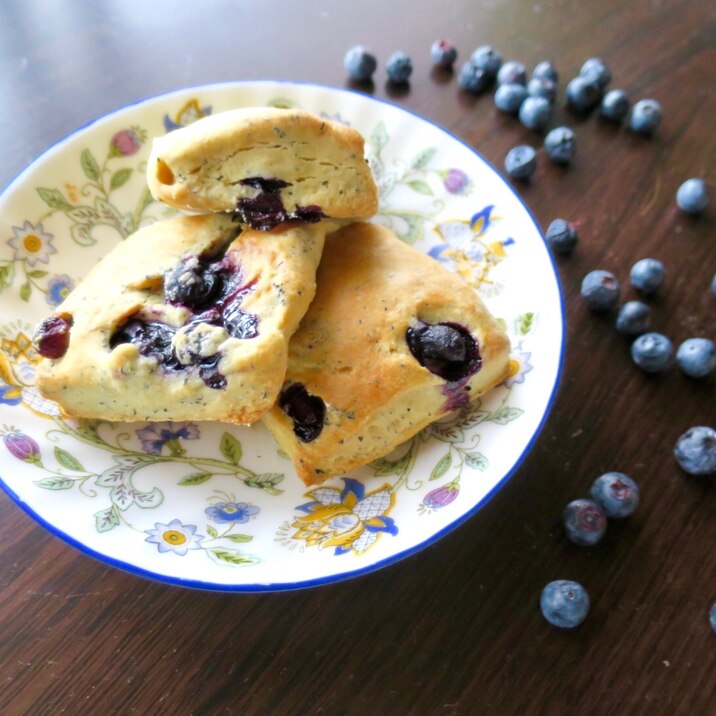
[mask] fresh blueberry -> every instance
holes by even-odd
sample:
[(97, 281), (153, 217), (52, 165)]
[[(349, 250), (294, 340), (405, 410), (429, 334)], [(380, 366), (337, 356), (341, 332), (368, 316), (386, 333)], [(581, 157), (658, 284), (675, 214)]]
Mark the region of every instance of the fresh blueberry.
[(696, 337), (688, 339), (682, 342), (677, 351), (676, 358), (678, 364), (682, 371), (687, 375), (694, 378), (701, 378), (706, 376), (713, 372), (716, 367), (716, 347), (713, 341), (709, 339)]
[(590, 499), (578, 499), (569, 503), (565, 508), (563, 515), (563, 521), (566, 534), (569, 539), (576, 544), (583, 546), (591, 546), (599, 542), (605, 534), (607, 526), (606, 514), (600, 505)]
[(357, 46), (350, 49), (346, 54), (344, 58), (344, 67), (349, 76), (353, 79), (359, 82), (369, 82), (377, 67), (376, 57), (362, 46)]
[(714, 603), (711, 608), (710, 612), (710, 616), (709, 619), (711, 627), (714, 632), (716, 632), (716, 603)]
[(475, 67), (471, 62), (467, 62), (462, 65), (458, 75), (458, 86), (462, 89), (474, 94), (478, 94), (486, 90), (492, 81), (492, 78), (482, 69)]
[(434, 42), (431, 47), (431, 57), (433, 62), (440, 67), (449, 68), (454, 64), (458, 54), (456, 49), (451, 43), (444, 39), (439, 39)]
[(557, 70), (550, 61), (542, 61), (535, 66), (532, 73), (532, 78), (535, 79), (547, 80), (556, 84), (558, 83), (559, 77)]
[(536, 166), (536, 152), (530, 145), (519, 145), (510, 150), (506, 156), (504, 164), (506, 171), (510, 177), (517, 180), (528, 181), (534, 173)]
[(560, 628), (574, 628), (583, 622), (587, 615), (590, 607), (590, 600), (584, 587), (577, 582), (566, 580), (556, 580), (546, 585), (541, 594), (540, 603), (542, 614), (549, 623)]
[(603, 117), (614, 122), (621, 122), (628, 114), (630, 103), (628, 96), (622, 89), (612, 89), (605, 94), (601, 101), (600, 112)]
[(326, 409), (325, 403), (320, 397), (310, 394), (302, 383), (295, 383), (290, 385), (281, 392), (278, 403), (281, 410), (291, 418), (294, 424), (294, 433), (303, 442), (311, 442), (319, 436), (324, 425)]
[(608, 85), (612, 78), (611, 72), (601, 58), (590, 58), (585, 62), (580, 70), (579, 75), (596, 84), (603, 90)]
[(674, 452), (676, 459), (683, 470), (692, 475), (709, 475), (716, 474), (716, 430), (710, 427), (698, 426), (692, 428), (678, 438)]
[(581, 294), (585, 299), (592, 310), (601, 311), (605, 311), (613, 307), (617, 303), (620, 289), (620, 283), (613, 273), (603, 270), (594, 270), (586, 275), (583, 280), (581, 286)]
[(651, 258), (646, 258), (636, 262), (631, 268), (630, 277), (632, 285), (641, 292), (648, 295), (657, 291), (663, 283), (666, 272), (664, 265), (658, 260)]
[(575, 226), (563, 219), (559, 218), (552, 221), (547, 229), (545, 237), (548, 244), (554, 253), (562, 255), (570, 255), (578, 243), (578, 234)]
[(633, 343), (631, 347), (631, 352), (632, 358), (636, 365), (646, 372), (652, 373), (656, 373), (664, 371), (671, 365), (673, 357), (673, 347), (671, 341), (661, 333), (651, 332), (639, 336)]
[(532, 78), (527, 85), (528, 94), (531, 96), (543, 97), (551, 103), (554, 103), (557, 93), (557, 84), (551, 80), (536, 78)]
[(536, 130), (541, 130), (545, 128), (550, 120), (552, 112), (552, 107), (548, 100), (541, 97), (532, 97), (528, 96), (521, 105), (519, 111), (520, 122), (529, 129)]
[(497, 81), (498, 85), (505, 84), (518, 84), (527, 85), (527, 71), (525, 66), (523, 63), (512, 60), (504, 63), (497, 74)]
[(408, 328), (406, 332), (406, 341), (411, 353), (419, 363), (433, 373), (450, 382), (457, 381), (475, 373), (481, 368), (482, 360), (475, 340), (468, 330), (459, 324), (449, 323), (431, 324), (420, 321), (416, 325)]
[(597, 478), (591, 486), (591, 495), (594, 501), (599, 504), (609, 518), (618, 519), (630, 516), (639, 504), (640, 494), (639, 488), (632, 478), (620, 472), (608, 472)]
[(568, 164), (574, 157), (576, 150), (576, 140), (575, 135), (571, 128), (563, 126), (552, 129), (546, 136), (544, 142), (544, 146), (547, 156), (552, 162), (560, 164)]
[(578, 76), (571, 80), (566, 87), (566, 96), (568, 105), (574, 110), (578, 112), (587, 112), (592, 110), (599, 103), (601, 96), (601, 89), (596, 83), (583, 76)]
[(692, 178), (685, 181), (679, 188), (676, 195), (676, 201), (679, 208), (683, 211), (690, 214), (700, 214), (707, 208), (709, 201), (707, 187), (703, 179), (696, 178)]
[(69, 346), (70, 334), (70, 329), (73, 321), (62, 316), (52, 316), (43, 320), (36, 328), (33, 337), (33, 342), (39, 354), (45, 358), (52, 359), (59, 359), (65, 354)]
[(639, 100), (634, 106), (630, 118), (630, 129), (634, 132), (646, 135), (651, 135), (660, 124), (662, 113), (661, 105), (656, 101), (652, 99)]
[(405, 52), (397, 51), (390, 56), (386, 64), (386, 71), (390, 81), (397, 84), (402, 84), (407, 83), (413, 69), (412, 62), (409, 56)]
[(471, 55), (470, 62), (476, 67), (485, 71), (491, 79), (495, 78), (502, 65), (502, 59), (500, 54), (488, 45), (477, 48)]
[(527, 98), (528, 94), (527, 88), (523, 85), (515, 83), (513, 84), (501, 84), (496, 90), (494, 98), (496, 107), (504, 112), (511, 113), (517, 113), (523, 101)]
[(629, 336), (637, 336), (644, 333), (649, 329), (651, 321), (651, 310), (649, 306), (640, 301), (628, 301), (620, 307), (616, 321), (616, 328), (619, 333)]

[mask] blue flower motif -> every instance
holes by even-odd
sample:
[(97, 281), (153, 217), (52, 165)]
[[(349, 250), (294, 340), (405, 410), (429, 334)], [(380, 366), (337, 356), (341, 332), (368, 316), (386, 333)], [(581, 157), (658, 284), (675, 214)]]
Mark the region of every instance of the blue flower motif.
[(212, 113), (212, 106), (207, 106), (201, 107), (197, 98), (193, 98), (188, 101), (182, 106), (173, 119), (166, 113), (163, 119), (165, 130), (169, 132), (188, 125)]
[(58, 275), (51, 278), (48, 282), (48, 291), (46, 297), (47, 303), (52, 306), (57, 306), (63, 302), (67, 296), (74, 288), (74, 284), (68, 275)]
[(13, 406), (22, 403), (22, 391), (20, 387), (3, 383), (0, 383), (0, 404), (4, 404)]
[(189, 550), (203, 549), (200, 543), (204, 539), (204, 535), (196, 535), (196, 525), (185, 525), (177, 518), (167, 524), (156, 522), (155, 529), (145, 530), (145, 533), (149, 535), (145, 540), (146, 542), (156, 544), (159, 552), (164, 553), (171, 551), (181, 556), (186, 555)]
[(143, 450), (148, 454), (155, 455), (160, 455), (164, 447), (168, 446), (171, 454), (180, 455), (184, 453), (178, 441), (182, 439), (189, 440), (199, 439), (200, 435), (197, 425), (191, 422), (177, 423), (168, 421), (151, 424), (135, 432), (141, 442)]
[(245, 523), (249, 521), (249, 518), (259, 513), (260, 508), (243, 502), (217, 502), (212, 506), (205, 509), (206, 514), (217, 523)]
[(508, 363), (508, 376), (504, 384), (509, 388), (518, 383), (524, 383), (526, 374), (534, 368), (529, 361), (532, 353), (523, 351), (518, 351), (510, 355)]

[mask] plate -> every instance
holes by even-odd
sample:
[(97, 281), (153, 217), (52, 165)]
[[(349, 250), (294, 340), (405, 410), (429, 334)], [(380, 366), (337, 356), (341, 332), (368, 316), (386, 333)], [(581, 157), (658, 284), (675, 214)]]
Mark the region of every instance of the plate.
[[(139, 575), (189, 587), (231, 591), (277, 590), (317, 585), (375, 570), (430, 544), (473, 514), (510, 476), (530, 448), (548, 412), (558, 380), (563, 356), (564, 314), (557, 274), (540, 232), (528, 209), (501, 176), (469, 146), (439, 127), (395, 105), (350, 91), (293, 83), (255, 82), (201, 86), (147, 99), (103, 117), (59, 142), (22, 173), (0, 196), (0, 471), (3, 487), (16, 502), (54, 534), (100, 560)], [(239, 106), (296, 106), (357, 128), (366, 137), (366, 151), (380, 190), (380, 213), (373, 219), (468, 280), (507, 329), (512, 341), (509, 379), (479, 400), (429, 427), (388, 456), (313, 489), (304, 487), (264, 426), (239, 427), (217, 423), (116, 423), (64, 419), (56, 404), (42, 399), (33, 386), (37, 356), (29, 343), (34, 325), (48, 314), (108, 250), (139, 227), (169, 215), (169, 210), (150, 200), (144, 174), (152, 138), (214, 113)]]

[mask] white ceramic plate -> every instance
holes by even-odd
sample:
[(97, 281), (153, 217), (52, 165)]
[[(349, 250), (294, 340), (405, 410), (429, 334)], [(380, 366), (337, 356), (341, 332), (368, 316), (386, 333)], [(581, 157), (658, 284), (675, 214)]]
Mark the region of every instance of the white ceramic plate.
[[(562, 301), (554, 267), (539, 230), (526, 207), (499, 174), (467, 145), (435, 125), (396, 106), (352, 92), (309, 85), (257, 81), (197, 87), (142, 101), (98, 120), (53, 146), (6, 189), (0, 200), (0, 472), (4, 488), (16, 502), (52, 532), (94, 557), (137, 574), (190, 587), (240, 591), (274, 590), (316, 585), (377, 569), (430, 544), (476, 511), (509, 477), (529, 449), (550, 408), (561, 366), (564, 332)], [(33, 388), (35, 356), (29, 340), (33, 328), (113, 245), (139, 227), (168, 214), (147, 195), (144, 172), (152, 138), (206, 115), (239, 106), (294, 105), (356, 127), (366, 138), (366, 148), (381, 191), (381, 210), (375, 221), (388, 225), (403, 239), (465, 276), (506, 326), (512, 340), (512, 377), (468, 408), (429, 427), (391, 455), (353, 473), (310, 490), (301, 483), (265, 428), (206, 423), (113, 424), (62, 419), (56, 405), (41, 398)]]

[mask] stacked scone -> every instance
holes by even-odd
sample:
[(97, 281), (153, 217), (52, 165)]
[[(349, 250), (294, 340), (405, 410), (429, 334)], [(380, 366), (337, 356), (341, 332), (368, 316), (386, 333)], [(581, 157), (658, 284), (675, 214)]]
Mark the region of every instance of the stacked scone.
[(60, 403), (67, 415), (113, 420), (217, 420), (249, 424), (262, 418), (308, 485), (353, 469), (387, 453), (429, 423), (482, 394), (506, 376), (509, 341), (471, 288), (435, 261), (404, 244), (386, 228), (365, 222), (377, 212), (377, 190), (364, 157), (363, 139), (355, 130), (301, 111), (260, 108), (236, 110), (208, 117), (156, 140), (148, 165), (148, 185), (155, 199), (192, 215), (179, 215), (136, 232), (102, 260), (56, 311), (37, 328), (35, 342), (42, 357), (36, 380), (43, 395)]

